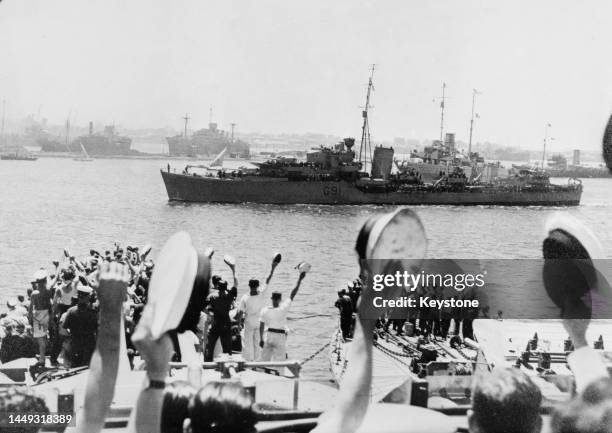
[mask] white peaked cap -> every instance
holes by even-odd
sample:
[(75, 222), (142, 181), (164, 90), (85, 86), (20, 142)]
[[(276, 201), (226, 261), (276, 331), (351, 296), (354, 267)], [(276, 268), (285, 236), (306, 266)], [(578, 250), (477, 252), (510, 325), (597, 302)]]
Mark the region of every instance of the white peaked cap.
[(165, 333), (178, 327), (186, 310), (190, 298), (197, 272), (198, 264), (197, 252), (193, 246), (190, 236), (185, 232), (179, 232), (170, 237), (160, 252), (151, 278), (148, 301), (146, 308), (151, 308), (154, 319), (151, 325), (151, 333), (154, 338), (159, 338)]
[(592, 231), (577, 218), (564, 213), (555, 213), (547, 219), (545, 226), (546, 233), (545, 236), (547, 237), (555, 230), (561, 230), (576, 238), (585, 249), (592, 260), (603, 259), (606, 257), (605, 256), (603, 248), (596, 236)]

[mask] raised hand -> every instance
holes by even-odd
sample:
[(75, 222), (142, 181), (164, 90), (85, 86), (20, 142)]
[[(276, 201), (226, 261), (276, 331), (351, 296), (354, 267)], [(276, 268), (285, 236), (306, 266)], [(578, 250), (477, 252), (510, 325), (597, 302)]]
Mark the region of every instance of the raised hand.
[(586, 338), (586, 333), (590, 320), (588, 319), (579, 319), (563, 318), (563, 325), (569, 335), (571, 339), (575, 349), (588, 345)]
[(146, 363), (146, 368), (150, 378), (158, 380), (162, 380), (167, 376), (169, 369), (169, 363), (173, 354), (173, 345), (167, 333), (158, 339), (154, 339), (151, 332), (151, 327), (153, 320), (153, 309), (149, 308), (145, 308), (140, 321), (132, 337), (132, 341), (135, 346)]
[(127, 287), (130, 277), (130, 273), (127, 266), (117, 262), (103, 262), (97, 275), (97, 281), (98, 285), (97, 292), (101, 307), (108, 306), (120, 306), (125, 298)]

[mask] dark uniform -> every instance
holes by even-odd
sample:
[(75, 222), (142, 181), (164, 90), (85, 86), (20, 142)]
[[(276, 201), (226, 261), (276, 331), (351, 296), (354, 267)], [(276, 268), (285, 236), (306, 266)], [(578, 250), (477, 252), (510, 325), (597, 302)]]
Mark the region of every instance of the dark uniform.
[(343, 292), (339, 292), (339, 297), (335, 303), (335, 307), (339, 309), (340, 315), (340, 326), (344, 339), (351, 338), (351, 330), (353, 310), (353, 303), (350, 297)]
[[(205, 361), (212, 361), (213, 359), (215, 346), (218, 339), (220, 339), (223, 351), (225, 353), (232, 354), (232, 334), (231, 321), (229, 315), (234, 299), (233, 293), (235, 289), (228, 291), (223, 289), (209, 295), (206, 302), (207, 308), (213, 315), (212, 322), (209, 329), (205, 351)], [(218, 284), (222, 285), (223, 282)]]
[(70, 308), (67, 312), (63, 327), (69, 331), (71, 339), (70, 349), (68, 356), (71, 366), (74, 367), (88, 365), (95, 349), (97, 334), (98, 318), (97, 311), (89, 306), (78, 305)]

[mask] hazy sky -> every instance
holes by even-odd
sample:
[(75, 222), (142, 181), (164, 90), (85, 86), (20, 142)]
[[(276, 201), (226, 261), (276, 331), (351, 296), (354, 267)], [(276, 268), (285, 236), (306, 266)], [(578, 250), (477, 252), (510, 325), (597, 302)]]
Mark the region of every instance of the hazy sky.
[(359, 136), (369, 64), (377, 63), (371, 125), (373, 138), (436, 138), (439, 133), (439, 104), (431, 101), (440, 94), (442, 81), (447, 82), (446, 129), (467, 142), (472, 88), (479, 90), (475, 139), (539, 149), (547, 121), (552, 124), (553, 147), (597, 150), (612, 103), (612, 1), (514, 1), (404, 0), (391, 1), (321, 0), (295, 1), (279, 0), (235, 1), (102, 0), (96, 1), (5, 0), (0, 3), (0, 98), (7, 100), (7, 117), (16, 119), (38, 111), (52, 123), (62, 123), (70, 111), (75, 122), (113, 122), (128, 127), (181, 127), (184, 112), (191, 113), (193, 128), (207, 125), (210, 105), (214, 106), (214, 118), (226, 130), (235, 121), (239, 131), (312, 132)]

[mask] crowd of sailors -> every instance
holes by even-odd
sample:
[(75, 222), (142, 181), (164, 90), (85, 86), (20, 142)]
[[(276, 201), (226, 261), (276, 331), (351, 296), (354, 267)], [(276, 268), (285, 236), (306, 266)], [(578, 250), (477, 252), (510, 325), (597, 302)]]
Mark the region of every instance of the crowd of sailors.
[[(134, 405), (128, 432), (254, 433), (258, 415), (251, 394), (237, 381), (208, 381), (203, 386), (201, 365), (190, 366), (189, 383), (169, 381), (170, 361), (176, 353), (171, 335), (153, 336), (150, 325), (154, 319), (147, 309), (147, 290), (155, 265), (147, 256), (150, 249), (121, 248), (118, 244), (102, 256), (94, 250), (83, 260), (78, 260), (67, 251), (65, 263), (55, 262), (52, 276), (42, 269), (33, 276), (31, 293), (24, 297), (10, 300), (4, 321), (5, 341), (17, 329), (36, 340), (41, 366), (48, 354), (54, 364), (64, 350), (63, 361), (73, 366), (89, 364), (90, 371), (85, 392), (86, 405), (77, 416), (77, 432), (98, 433), (103, 429), (106, 415), (113, 398), (118, 368), (123, 317), (132, 350), (138, 352), (145, 364), (147, 378)], [(203, 316), (207, 324), (203, 343), (206, 360), (212, 359), (216, 342), (220, 339), (223, 352), (231, 352), (234, 321), (244, 320), (243, 356), (248, 359), (285, 359), (287, 313), (307, 273), (301, 271), (287, 300), (280, 292), (271, 292), (267, 301), (268, 286), (280, 259), (275, 256), (263, 285), (254, 278), (248, 282), (249, 292), (237, 300), (238, 287), (233, 260), (225, 260), (233, 275), (233, 285), (218, 276), (214, 276)], [(352, 336), (351, 359), (334, 405), (322, 414), (313, 432), (355, 432), (368, 412), (372, 374), (372, 348), (377, 322), (361, 314), (376, 294), (365, 281), (357, 280), (338, 293), (336, 307), (340, 310), (341, 326), (347, 337)], [(475, 379), (472, 392), (472, 407), (468, 415), (469, 431), (481, 433), (513, 432), (518, 433), (539, 433), (542, 427), (541, 406), (543, 399), (540, 388), (521, 369), (497, 367), (490, 373), (483, 373)], [(588, 322), (570, 319), (563, 322), (576, 348), (568, 357), (568, 364), (575, 377), (576, 393), (570, 400), (559, 405), (552, 413), (550, 428), (553, 433), (577, 432), (582, 433), (610, 432), (612, 424), (612, 381), (601, 358), (587, 343), (586, 334)], [(48, 412), (44, 400), (31, 389), (8, 387), (0, 392), (0, 412)], [(1, 431), (35, 433), (37, 428), (20, 427)], [(416, 424), (421, 420), (404, 419), (400, 422)], [(237, 313), (233, 318), (229, 315), (235, 305)], [(399, 414), (403, 406), (394, 405)], [(402, 332), (398, 322), (396, 332)]]
[[(146, 247), (142, 253), (137, 247), (122, 248), (118, 243), (103, 255), (92, 249), (87, 257), (80, 260), (65, 250), (65, 260), (60, 264), (59, 260), (54, 261), (51, 273), (42, 268), (35, 272), (25, 295), (20, 295), (7, 301), (7, 312), (0, 315), (0, 362), (5, 363), (21, 358), (38, 358), (34, 373), (39, 373), (47, 368), (88, 366), (94, 351), (98, 325), (99, 303), (96, 296), (97, 276), (102, 263), (115, 263), (124, 264), (131, 273), (123, 305), (123, 318), (129, 357), (131, 362), (136, 352), (130, 338), (141, 317), (143, 309), (147, 302), (149, 285), (155, 264), (148, 256), (151, 247)], [(226, 262), (233, 276), (232, 285), (218, 275), (211, 277), (211, 293), (207, 298), (196, 332), (204, 361), (211, 361), (221, 352), (229, 354), (240, 352), (245, 361), (286, 361), (287, 314), (307, 272), (300, 272), (297, 281), (286, 300), (280, 291), (270, 291), (268, 287), (281, 257), (278, 253), (272, 262), (269, 273), (263, 283), (253, 278), (248, 281), (248, 292), (238, 298), (238, 285), (233, 260)], [(173, 359), (180, 362), (180, 350)]]
[(97, 276), (100, 265), (105, 262), (118, 262), (126, 265), (132, 275), (124, 306), (124, 318), (126, 325), (126, 332), (130, 332), (138, 321), (146, 300), (148, 285), (155, 265), (148, 257), (150, 246), (140, 253), (137, 247), (128, 247), (124, 250), (118, 243), (103, 254), (91, 248), (88, 256), (80, 260), (64, 249), (64, 260), (53, 260), (51, 271), (41, 268), (34, 273), (30, 281), (31, 286), (25, 293), (7, 301), (7, 311), (0, 320), (0, 361), (4, 363), (21, 358), (37, 357), (37, 372), (47, 367), (63, 367), (72, 368), (88, 365), (94, 350), (97, 333), (99, 303), (96, 296)]

